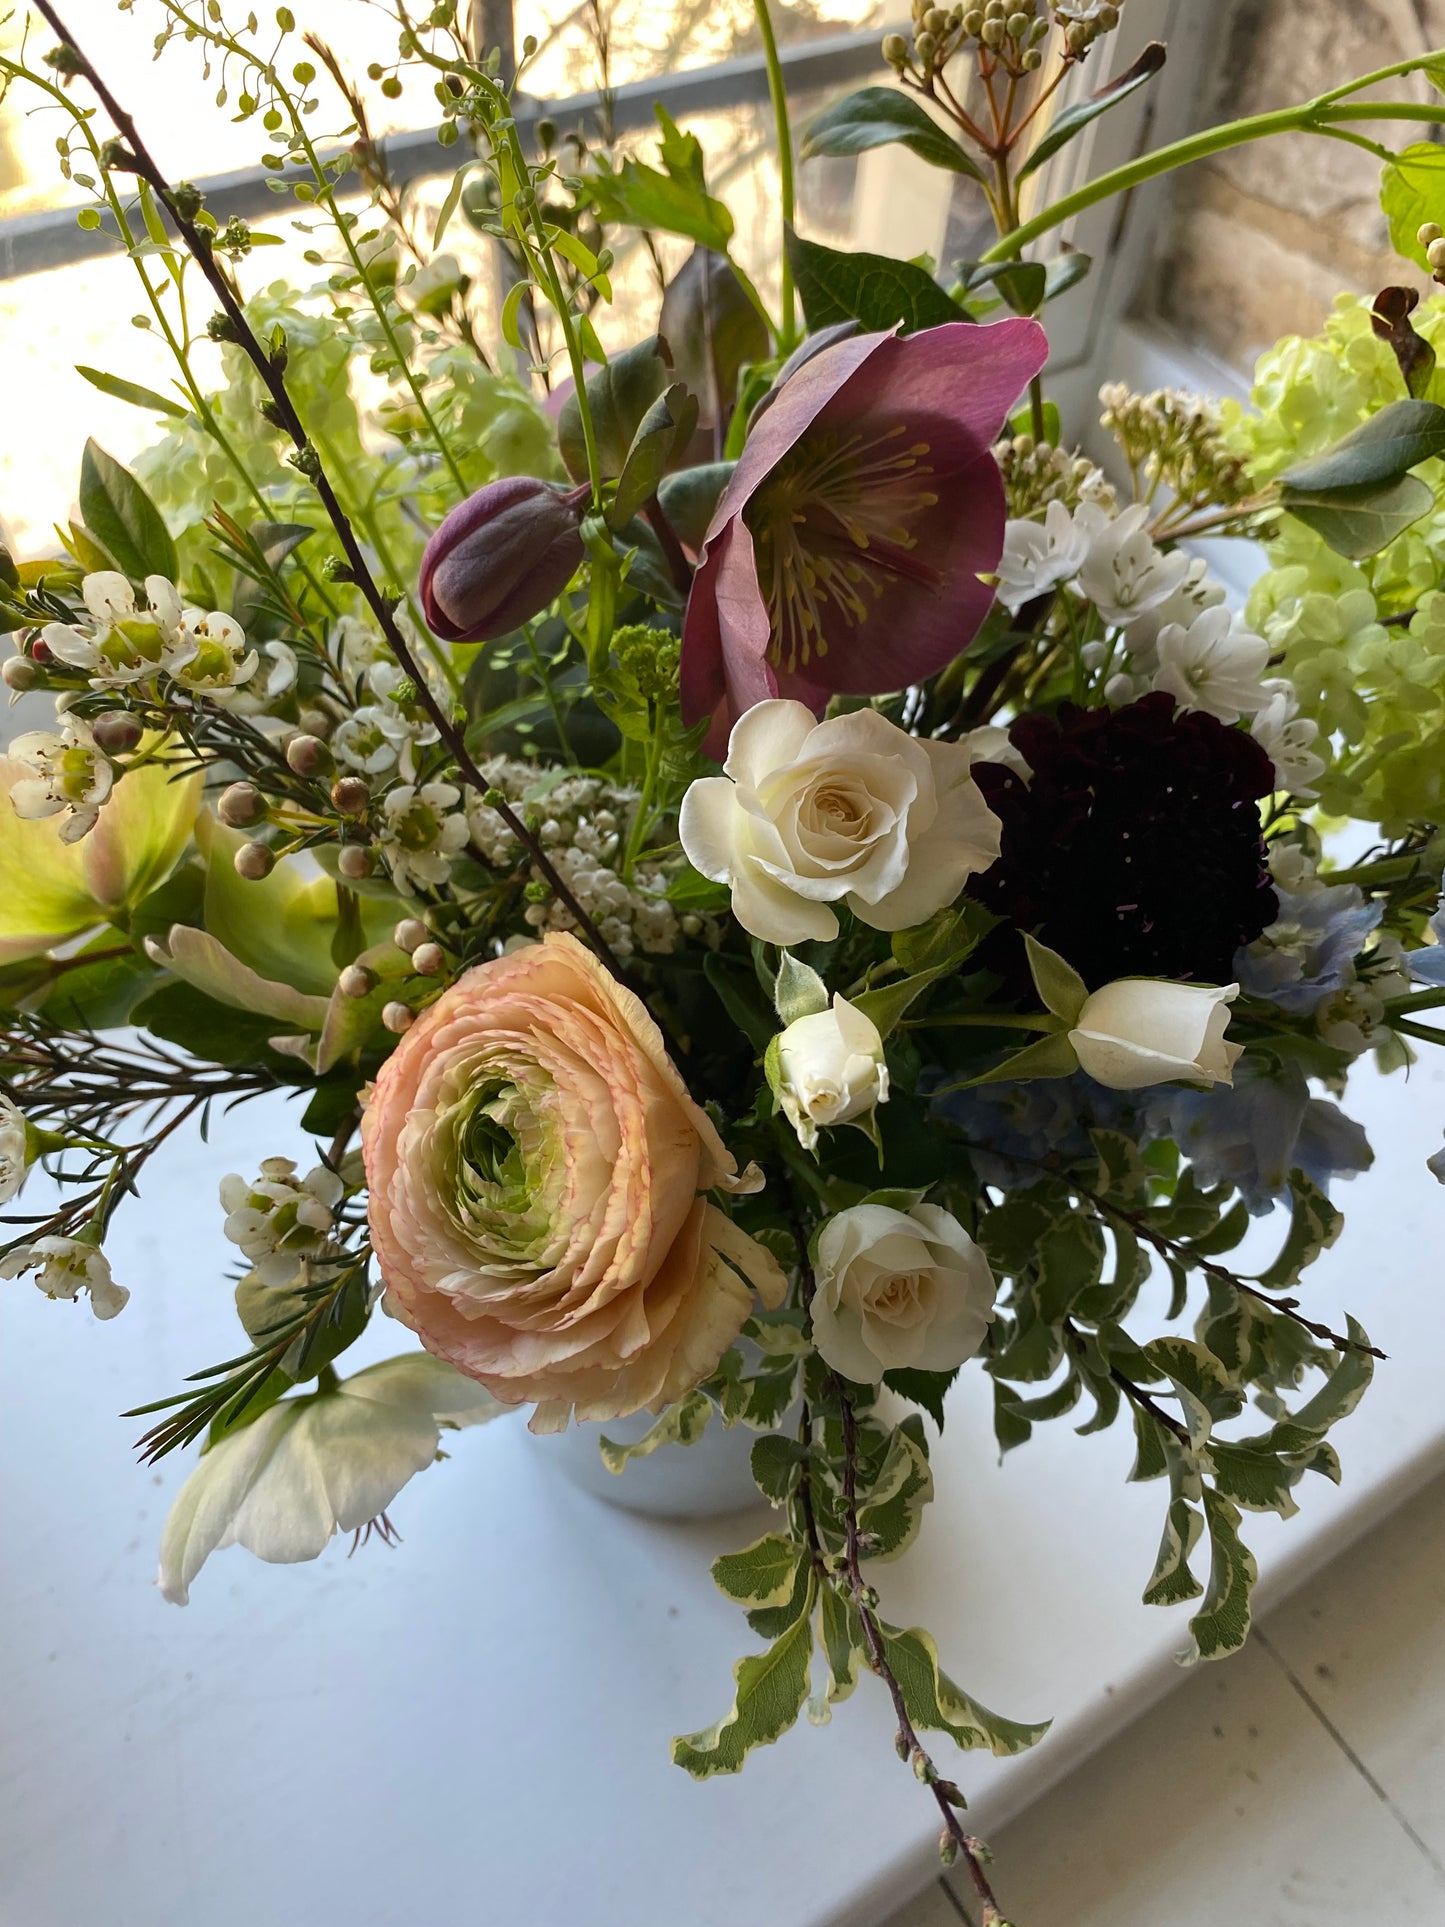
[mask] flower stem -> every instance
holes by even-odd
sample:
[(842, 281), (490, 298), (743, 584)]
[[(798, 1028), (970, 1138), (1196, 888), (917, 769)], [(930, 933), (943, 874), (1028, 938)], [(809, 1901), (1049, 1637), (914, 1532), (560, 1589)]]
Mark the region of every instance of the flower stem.
[[(768, 0), (754, 0), (754, 9), (763, 45), (767, 68), (770, 100), (775, 124), (778, 155), (781, 216), (786, 230), (794, 227), (796, 214), (793, 147), (784, 78)], [(788, 251), (785, 244), (781, 249), (780, 290), (781, 317), (779, 346), (784, 354), (790, 352), (798, 339), (796, 292)]]

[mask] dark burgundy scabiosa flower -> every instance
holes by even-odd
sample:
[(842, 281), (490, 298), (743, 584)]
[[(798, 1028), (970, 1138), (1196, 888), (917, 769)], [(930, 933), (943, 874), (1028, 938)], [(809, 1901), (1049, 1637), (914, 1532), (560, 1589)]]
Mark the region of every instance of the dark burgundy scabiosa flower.
[[(1234, 954), (1277, 918), (1277, 899), (1267, 871), (1257, 805), (1276, 786), (1273, 765), (1252, 737), (1202, 712), (1176, 711), (1172, 697), (1158, 692), (1116, 711), (1065, 706), (1057, 714), (1024, 717), (1009, 732), (1033, 772), (1029, 782), (1000, 765), (976, 765), (975, 779), (1003, 826), (1000, 859), (969, 888), (987, 907), (1066, 956), (1092, 989), (1125, 976), (1148, 976), (1222, 984), (1232, 980)], [(1013, 959), (996, 960), (1011, 976)]]

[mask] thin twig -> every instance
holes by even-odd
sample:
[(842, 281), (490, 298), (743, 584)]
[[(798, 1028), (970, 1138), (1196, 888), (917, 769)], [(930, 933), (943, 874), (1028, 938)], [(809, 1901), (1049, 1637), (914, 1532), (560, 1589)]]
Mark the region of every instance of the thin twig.
[[(139, 135), (135, 124), (61, 20), (50, 0), (36, 0), (37, 9), (68, 52), (74, 69), (86, 79), (130, 150), (118, 164), (145, 181), (160, 199), (226, 315), (230, 337), (246, 353), (271, 398), (277, 423), (294, 443), (293, 465), (313, 483), (340, 542), (352, 580), (370, 609), (389, 647), (416, 687), (418, 701), (425, 708), (464, 780), (481, 794), (496, 793), (470, 755), (460, 728), (432, 691), (422, 667), (404, 639), (390, 607), (372, 575), (347, 514), (342, 507), (287, 390), (281, 370), (254, 333), (233, 288), (216, 261), (211, 240), (182, 205)], [(504, 798), (492, 805), (614, 977), (628, 981), (608, 943), (523, 819)]]

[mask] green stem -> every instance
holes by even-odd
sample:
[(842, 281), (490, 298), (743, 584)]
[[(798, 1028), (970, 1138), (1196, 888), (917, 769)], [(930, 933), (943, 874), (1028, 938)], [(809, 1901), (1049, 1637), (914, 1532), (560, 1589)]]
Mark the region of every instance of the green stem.
[[(1157, 150), (1098, 177), (1047, 208), (1003, 238), (980, 257), (985, 263), (1016, 258), (1027, 245), (1067, 220), (1106, 199), (1131, 190), (1163, 174), (1255, 140), (1296, 132), (1330, 136), (1337, 125), (1353, 121), (1418, 121), (1445, 125), (1445, 106), (1401, 102), (1359, 102), (1341, 108), (1329, 104), (1338, 96), (1328, 95), (1297, 106), (1250, 117), (1211, 128)], [(1422, 65), (1418, 63), (1384, 69), (1359, 82), (1362, 87)]]
[(1430, 1009), (1445, 1007), (1445, 988), (1422, 991), (1387, 1001), (1385, 1008), (1388, 1016), (1392, 1021), (1396, 1014), (1418, 1012)]
[(988, 1029), (1016, 1029), (1040, 1032), (1052, 1031), (1059, 1028), (1056, 1019), (1042, 1015), (1030, 1016), (1007, 1013), (966, 1013), (925, 1018), (901, 1020), (900, 1029), (933, 1029), (943, 1027), (976, 1027)]
[(621, 867), (621, 881), (630, 883), (637, 859), (652, 821), (654, 799), (662, 765), (662, 720), (654, 703), (651, 719), (652, 727), (648, 738), (643, 786), (630, 829)]
[[(794, 226), (796, 209), (793, 152), (785, 83), (776, 39), (767, 0), (754, 0), (754, 8), (766, 58), (770, 100), (775, 123), (779, 166), (781, 215), (786, 229)], [(779, 346), (786, 355), (797, 342), (796, 294), (788, 252), (785, 245), (781, 251), (780, 279), (781, 335)]]
[(550, 671), (537, 646), (531, 621), (522, 624), (523, 633), (532, 659), (534, 673), (543, 691), (558, 737), (561, 752), (569, 763), (576, 766), (577, 760), (566, 731), (565, 719), (554, 689)]

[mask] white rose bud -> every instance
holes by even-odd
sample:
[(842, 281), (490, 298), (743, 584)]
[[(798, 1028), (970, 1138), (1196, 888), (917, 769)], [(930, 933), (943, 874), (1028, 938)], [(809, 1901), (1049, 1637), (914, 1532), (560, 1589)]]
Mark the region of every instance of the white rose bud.
[(819, 1129), (858, 1120), (888, 1098), (889, 1074), (884, 1061), (883, 1041), (877, 1027), (862, 1011), (835, 992), (831, 1009), (794, 1020), (782, 1033), (777, 1044), (775, 1090), (783, 1110), (804, 1148), (811, 1150), (817, 1145)]
[(888, 1370), (950, 1371), (978, 1352), (994, 1313), (995, 1282), (981, 1249), (951, 1214), (936, 1205), (916, 1204), (906, 1212), (883, 1204), (866, 1202), (843, 1211), (827, 1222), (819, 1235), (812, 1314), (814, 1343), (826, 1363), (854, 1382), (877, 1383)]
[(1097, 1082), (1113, 1089), (1131, 1090), (1173, 1081), (1232, 1085), (1232, 1070), (1244, 1047), (1226, 1041), (1230, 1004), (1238, 996), (1239, 986), (1215, 987), (1149, 979), (1121, 979), (1089, 995), (1069, 1036), (1083, 1070)]

